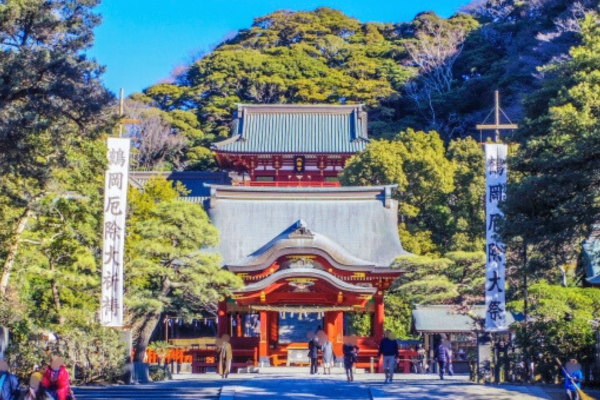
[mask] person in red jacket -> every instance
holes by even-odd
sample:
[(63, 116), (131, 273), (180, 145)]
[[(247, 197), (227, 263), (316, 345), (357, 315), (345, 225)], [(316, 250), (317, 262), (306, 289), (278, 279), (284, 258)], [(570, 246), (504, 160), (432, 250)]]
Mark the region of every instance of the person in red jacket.
[(50, 363), (45, 372), (43, 377), (42, 384), (49, 394), (56, 400), (67, 400), (71, 398), (70, 377), (62, 358), (55, 356), (53, 356)]

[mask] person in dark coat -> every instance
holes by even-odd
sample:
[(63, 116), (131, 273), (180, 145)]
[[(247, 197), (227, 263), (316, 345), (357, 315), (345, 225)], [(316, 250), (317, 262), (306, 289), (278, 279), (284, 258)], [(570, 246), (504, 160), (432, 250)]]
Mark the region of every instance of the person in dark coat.
[(357, 357), (359, 352), (358, 341), (356, 336), (344, 337), (344, 344), (342, 349), (344, 357), (344, 367), (346, 372), (347, 378), (349, 382), (353, 381), (353, 373), (354, 365), (357, 361)]
[(308, 356), (310, 360), (310, 374), (317, 374), (318, 370), (318, 363), (319, 351), (321, 347), (319, 343), (318, 339), (314, 332), (308, 332), (307, 336), (309, 340), (308, 347)]
[(378, 355), (379, 358), (383, 357), (383, 369), (385, 373), (385, 383), (393, 383), (393, 376), (395, 371), (397, 359), (399, 358), (399, 349), (398, 344), (395, 338), (390, 330), (386, 330), (383, 338), (380, 343)]
[(5, 360), (0, 359), (0, 399), (5, 400), (18, 400), (21, 394), (19, 385), (18, 380), (15, 375), (11, 374), (9, 371), (9, 366)]
[(438, 347), (436, 351), (436, 359), (438, 364), (440, 380), (444, 380), (444, 374), (447, 364), (450, 360), (450, 352), (446, 344), (442, 341)]

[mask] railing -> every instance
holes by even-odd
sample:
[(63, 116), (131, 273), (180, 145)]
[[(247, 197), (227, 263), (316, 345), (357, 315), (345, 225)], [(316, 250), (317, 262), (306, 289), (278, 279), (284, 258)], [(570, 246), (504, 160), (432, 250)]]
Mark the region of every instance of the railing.
[(339, 182), (329, 181), (304, 181), (301, 180), (297, 181), (244, 181), (243, 186), (251, 186), (274, 187), (339, 187), (341, 186)]

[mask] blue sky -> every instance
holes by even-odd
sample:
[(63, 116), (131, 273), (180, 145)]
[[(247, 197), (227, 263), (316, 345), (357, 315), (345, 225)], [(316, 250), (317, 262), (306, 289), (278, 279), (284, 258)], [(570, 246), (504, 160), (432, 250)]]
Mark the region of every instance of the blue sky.
[(326, 6), (338, 9), (363, 22), (392, 22), (409, 21), (419, 12), (432, 10), (442, 16), (449, 17), (469, 0), (424, 0), (418, 1), (400, 0), (249, 0), (104, 0), (98, 10), (103, 16), (103, 24), (96, 29), (95, 45), (89, 54), (108, 68), (103, 78), (106, 86), (116, 94), (122, 86), (127, 94), (139, 91), (168, 77), (173, 69), (179, 65), (188, 64), (194, 55), (210, 50), (225, 37), (240, 29), (250, 27), (254, 18), (280, 9), (303, 10), (312, 10), (320, 6)]

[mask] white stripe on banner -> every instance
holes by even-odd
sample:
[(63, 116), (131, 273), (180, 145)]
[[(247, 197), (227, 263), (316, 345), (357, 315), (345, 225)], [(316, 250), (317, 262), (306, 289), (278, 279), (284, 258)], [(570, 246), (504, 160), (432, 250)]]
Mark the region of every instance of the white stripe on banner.
[(507, 157), (508, 149), (507, 145), (495, 144), (485, 144), (486, 174), (486, 248), (487, 252), (485, 298), (486, 311), (485, 330), (489, 332), (507, 331), (505, 304), (505, 272), (506, 262), (505, 245), (497, 235), (498, 224), (504, 217), (498, 206), (506, 197), (507, 172)]
[(123, 263), (127, 198), (130, 145), (130, 140), (125, 138), (108, 138), (107, 142), (108, 150), (107, 154), (108, 166), (105, 177), (104, 222), (103, 236), (102, 273), (101, 323), (105, 326), (119, 327), (123, 325)]

